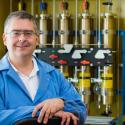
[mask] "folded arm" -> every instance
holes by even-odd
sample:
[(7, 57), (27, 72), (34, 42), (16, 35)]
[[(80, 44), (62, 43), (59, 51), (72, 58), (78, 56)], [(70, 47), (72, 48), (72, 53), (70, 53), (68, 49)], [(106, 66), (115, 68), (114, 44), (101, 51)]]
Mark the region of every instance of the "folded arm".
[(0, 113), (0, 124), (2, 125), (4, 122), (4, 125), (12, 125), (18, 120), (20, 120), (25, 118), (32, 117), (31, 115), (32, 113), (33, 108), (34, 110), (34, 106), (23, 106), (25, 107), (20, 107), (16, 109), (12, 109), (6, 110), (7, 109), (2, 110), (1, 108)]

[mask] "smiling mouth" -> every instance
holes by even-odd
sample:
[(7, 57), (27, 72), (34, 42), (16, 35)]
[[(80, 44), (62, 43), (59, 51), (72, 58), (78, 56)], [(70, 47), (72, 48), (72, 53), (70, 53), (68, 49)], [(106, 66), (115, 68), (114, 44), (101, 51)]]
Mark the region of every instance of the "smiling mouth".
[(16, 46), (17, 48), (22, 49), (28, 48), (28, 46)]
[(29, 45), (16, 45), (16, 47), (23, 48), (25, 47), (29, 47)]

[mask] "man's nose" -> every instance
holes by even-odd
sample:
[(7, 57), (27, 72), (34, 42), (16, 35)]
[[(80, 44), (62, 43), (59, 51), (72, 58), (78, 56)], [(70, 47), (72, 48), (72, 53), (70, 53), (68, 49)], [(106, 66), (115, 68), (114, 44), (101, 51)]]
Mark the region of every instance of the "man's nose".
[(22, 32), (23, 33), (20, 33), (19, 38), (20, 42), (22, 40), (24, 40), (26, 39), (25, 35), (26, 34)]

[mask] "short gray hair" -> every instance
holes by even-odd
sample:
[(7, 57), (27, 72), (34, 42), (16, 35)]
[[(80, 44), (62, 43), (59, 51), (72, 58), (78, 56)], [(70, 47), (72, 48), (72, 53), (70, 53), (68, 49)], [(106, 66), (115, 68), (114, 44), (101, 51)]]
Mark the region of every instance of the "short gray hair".
[(39, 33), (39, 32), (36, 19), (34, 18), (36, 17), (34, 17), (30, 14), (27, 12), (23, 10), (21, 11), (19, 11), (11, 12), (6, 19), (4, 25), (4, 32), (6, 33), (9, 28), (9, 25), (12, 19), (15, 18), (23, 19), (27, 19), (33, 22), (35, 31), (38, 35)]

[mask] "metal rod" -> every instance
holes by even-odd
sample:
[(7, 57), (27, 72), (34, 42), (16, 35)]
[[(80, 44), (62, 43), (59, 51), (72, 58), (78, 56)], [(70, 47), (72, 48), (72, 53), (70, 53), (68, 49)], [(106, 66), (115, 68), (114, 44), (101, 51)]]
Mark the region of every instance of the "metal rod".
[(75, 45), (79, 44), (78, 43), (77, 33), (78, 29), (78, 1), (76, 0), (76, 16), (75, 23), (76, 21), (75, 28)]
[(10, 12), (12, 12), (12, 2), (13, 4), (12, 0), (10, 0)]
[(55, 45), (55, 0), (53, 0), (53, 39), (52, 44), (54, 48)]
[(100, 7), (101, 3), (100, 5), (100, 0), (99, 0), (98, 9), (98, 47), (99, 49), (101, 44), (100, 33), (101, 30), (100, 29), (100, 14), (101, 16), (100, 11), (101, 11)]
[(31, 14), (34, 15), (34, 0), (32, 0), (31, 7)]
[[(119, 79), (120, 79), (120, 75), (118, 74), (120, 74), (119, 67), (119, 61), (120, 63), (119, 58), (118, 56), (120, 52), (119, 49), (120, 51), (120, 44), (119, 46), (120, 41), (120, 37), (119, 39), (120, 35), (119, 32), (118, 32), (117, 43), (118, 43), (117, 47), (117, 51), (118, 55), (117, 56), (118, 60), (117, 69), (117, 84), (118, 92), (120, 90)], [(118, 11), (118, 15), (117, 13), (118, 17), (118, 31), (119, 31), (120, 31), (120, 24), (119, 26), (120, 22), (120, 20), (121, 14), (120, 16), (121, 12), (121, 7), (122, 3), (121, 5), (121, 0), (119, 0), (118, 5), (119, 3), (118, 8), (119, 6)], [(117, 112), (117, 117), (121, 116), (120, 115), (120, 105), (121, 107), (120, 103), (120, 99), (118, 95), (118, 103), (117, 110), (118, 114)]]

